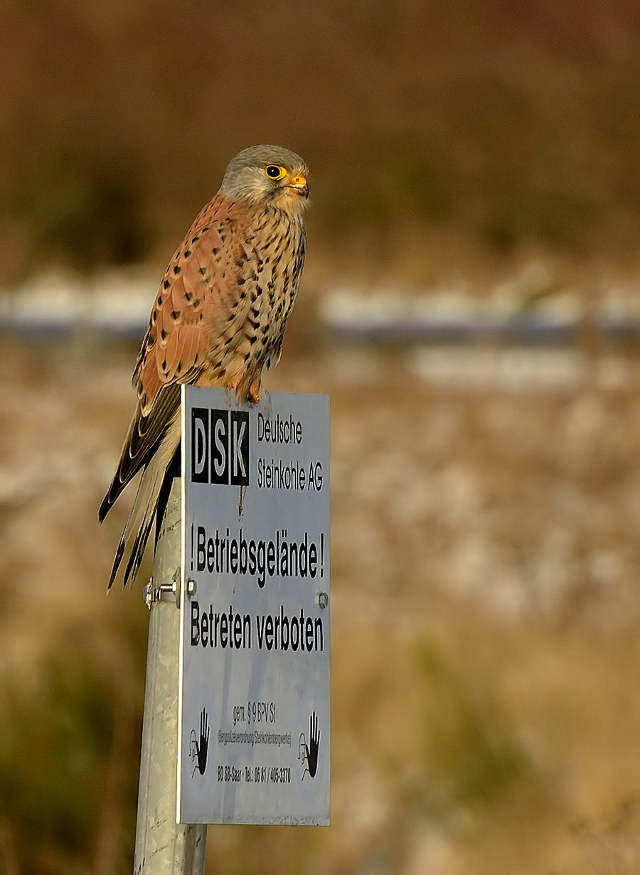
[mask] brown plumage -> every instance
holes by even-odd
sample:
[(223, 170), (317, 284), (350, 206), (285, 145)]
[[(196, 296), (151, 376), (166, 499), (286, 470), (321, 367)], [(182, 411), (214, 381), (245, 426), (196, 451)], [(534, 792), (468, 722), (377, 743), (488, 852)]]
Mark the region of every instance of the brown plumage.
[(302, 214), (308, 198), (308, 167), (298, 155), (278, 146), (255, 146), (241, 152), (229, 163), (219, 192), (199, 213), (167, 268), (152, 307), (150, 320), (132, 377), (138, 400), (124, 443), (116, 474), (99, 509), (101, 522), (126, 485), (142, 467), (143, 475), (117, 550), (109, 583), (111, 587), (124, 556), (128, 556), (122, 581), (125, 585), (137, 572), (155, 518), (159, 495), (166, 473), (180, 443), (180, 383), (229, 387), (243, 400), (259, 401), (262, 370), (278, 363), (287, 319), (294, 303), (305, 258), (306, 240)]

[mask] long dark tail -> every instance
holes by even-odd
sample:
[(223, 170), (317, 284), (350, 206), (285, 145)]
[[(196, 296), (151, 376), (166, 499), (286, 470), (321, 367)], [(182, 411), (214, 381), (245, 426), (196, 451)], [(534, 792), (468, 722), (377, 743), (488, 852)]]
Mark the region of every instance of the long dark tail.
[[(132, 509), (128, 517), (116, 552), (108, 585), (110, 589), (126, 556), (126, 564), (124, 568), (123, 585), (126, 586), (129, 581), (133, 581), (140, 566), (157, 512), (158, 503), (167, 471), (176, 453), (180, 440), (180, 420), (177, 414), (170, 424), (157, 449), (144, 470)], [(108, 492), (100, 508), (101, 519), (106, 515), (111, 505)]]

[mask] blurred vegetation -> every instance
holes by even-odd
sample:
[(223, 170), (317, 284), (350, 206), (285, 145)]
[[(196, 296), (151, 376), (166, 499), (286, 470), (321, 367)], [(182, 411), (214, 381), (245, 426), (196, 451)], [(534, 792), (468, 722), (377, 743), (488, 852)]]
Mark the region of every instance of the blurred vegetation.
[(348, 250), (351, 236), (378, 235), (408, 223), (427, 234), (435, 229), (464, 236), (492, 251), (538, 242), (579, 252), (595, 246), (624, 249), (635, 242), (640, 214), (640, 178), (635, 167), (640, 149), (640, 23), (633, 0), (558, 6), (550, 0), (447, 3), (442, 2), (302, 3), (293, 9), (282, 0), (263, 6), (247, 2), (212, 4), (188, 0), (178, 8), (168, 0), (85, 4), (40, 0), (33, 4), (5, 3), (3, 30), (7, 49), (1, 57), (3, 136), (0, 140), (0, 193), (8, 208), (0, 239), (0, 249), (8, 276), (26, 272), (44, 260), (59, 259), (81, 268), (166, 255), (195, 210), (216, 190), (225, 162), (240, 148), (257, 141), (280, 141), (305, 154), (314, 171), (314, 238)]
[[(110, 628), (110, 646), (124, 651), (118, 656), (101, 654), (91, 643), (97, 629), (72, 632), (75, 647), (61, 641), (54, 648), (45, 650), (46, 661), (33, 666), (29, 679), (7, 676), (0, 681), (0, 707), (4, 718), (0, 730), (0, 798), (3, 802), (0, 818), (0, 871), (4, 873), (53, 873), (61, 875), (126, 871), (132, 858), (138, 781), (138, 768), (144, 684), (145, 618), (132, 611), (125, 603), (116, 608), (120, 629)], [(122, 676), (123, 663), (129, 666), (126, 676)]]
[(114, 725), (109, 693), (104, 688), (104, 677), (84, 661), (79, 664), (68, 655), (49, 666), (37, 695), (14, 688), (3, 691), (3, 714), (6, 719), (0, 753), (0, 795), (11, 802), (11, 809), (4, 814), (4, 831), (11, 836), (9, 847), (20, 848), (21, 867), (26, 871), (38, 871), (47, 849), (55, 848), (58, 871), (74, 871), (73, 860), (91, 855), (104, 789), (104, 768), (113, 739)]
[(428, 777), (422, 782), (423, 804), (428, 815), (443, 816), (458, 806), (471, 807), (492, 803), (518, 779), (529, 776), (527, 758), (500, 707), (491, 683), (485, 679), (475, 666), (448, 664), (433, 642), (423, 641), (418, 650), (419, 669), (423, 682), (424, 714), (421, 722), (424, 727), (423, 751)]
[[(24, 237), (27, 257), (44, 262), (64, 258), (76, 267), (85, 270), (100, 264), (120, 264), (139, 260), (145, 255), (149, 240), (143, 211), (145, 196), (135, 169), (135, 160), (121, 157), (119, 144), (105, 143), (104, 133), (94, 136), (85, 130), (65, 127), (47, 141), (43, 136), (38, 147), (25, 152), (18, 165), (8, 197), (10, 213)], [(129, 167), (129, 173), (122, 173), (125, 167)]]

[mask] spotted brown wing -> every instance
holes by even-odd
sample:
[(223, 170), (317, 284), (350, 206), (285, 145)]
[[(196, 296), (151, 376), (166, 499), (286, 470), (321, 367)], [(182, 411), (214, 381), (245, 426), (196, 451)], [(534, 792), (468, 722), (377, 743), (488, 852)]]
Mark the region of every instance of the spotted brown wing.
[(133, 381), (138, 397), (138, 403), (127, 433), (116, 474), (100, 508), (99, 517), (101, 521), (127, 484), (150, 458), (177, 411), (180, 403), (180, 384), (197, 382), (207, 364), (207, 356), (217, 337), (221, 335), (233, 305), (238, 267), (239, 237), (244, 226), (245, 211), (218, 194), (199, 214), (167, 268), (153, 305), (148, 328), (144, 338), (133, 375)]

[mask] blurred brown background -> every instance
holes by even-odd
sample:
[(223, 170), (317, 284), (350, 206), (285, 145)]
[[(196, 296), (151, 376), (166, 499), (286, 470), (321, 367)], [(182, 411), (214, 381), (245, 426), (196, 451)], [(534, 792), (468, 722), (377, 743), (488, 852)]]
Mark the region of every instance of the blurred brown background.
[[(140, 276), (157, 278), (194, 214), (217, 188), (227, 159), (248, 144), (275, 141), (302, 153), (314, 171), (309, 261), (280, 364), (267, 388), (330, 393), (332, 406), (333, 824), (329, 829), (210, 827), (208, 873), (510, 875), (639, 873), (640, 794), (638, 676), (640, 476), (635, 461), (640, 431), (636, 321), (609, 333), (598, 313), (637, 313), (640, 218), (640, 24), (636, 2), (425, 2), (228, 3), (10, 1), (4, 4), (0, 152), (2, 314), (33, 299), (44, 315), (72, 287), (87, 299), (112, 283), (125, 298)], [(99, 529), (95, 510), (113, 469), (133, 403), (129, 380), (139, 339), (92, 329), (57, 330), (5, 327), (0, 335), (0, 555), (0, 873), (113, 874), (131, 870), (148, 615), (140, 591), (103, 593), (126, 504)], [(354, 295), (356, 313), (424, 312), (465, 295), (480, 314), (490, 301), (507, 301), (510, 314), (540, 302), (575, 321), (561, 343), (529, 345), (485, 341), (463, 345), (339, 340), (325, 317), (338, 286)]]

